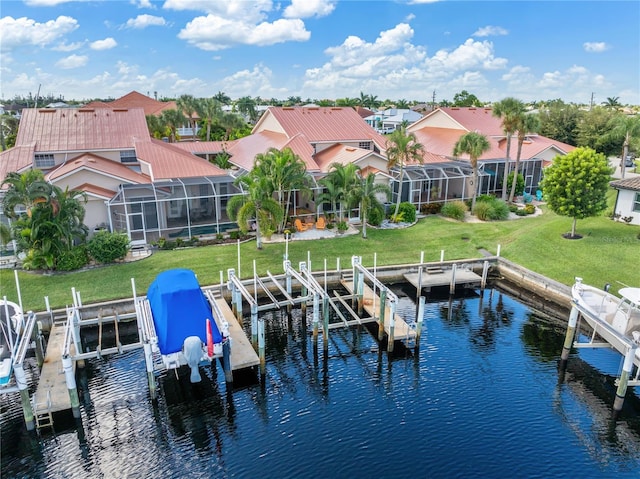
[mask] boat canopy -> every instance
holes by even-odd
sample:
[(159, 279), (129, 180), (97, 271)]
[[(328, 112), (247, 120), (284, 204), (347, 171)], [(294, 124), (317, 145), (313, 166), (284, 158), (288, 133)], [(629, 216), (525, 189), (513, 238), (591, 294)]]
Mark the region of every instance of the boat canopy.
[(185, 338), (192, 336), (197, 336), (206, 344), (207, 319), (211, 320), (213, 339), (214, 344), (222, 342), (222, 336), (215, 322), (210, 305), (201, 289), (194, 272), (187, 269), (175, 269), (163, 272), (159, 274), (149, 288), (147, 296), (151, 309), (160, 351), (164, 355), (181, 351)]

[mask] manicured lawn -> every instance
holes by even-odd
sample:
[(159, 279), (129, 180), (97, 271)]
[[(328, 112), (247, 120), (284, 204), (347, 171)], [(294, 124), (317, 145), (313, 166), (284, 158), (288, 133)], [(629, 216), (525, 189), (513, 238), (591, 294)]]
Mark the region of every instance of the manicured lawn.
[[(340, 257), (342, 268), (349, 267), (352, 254), (362, 256), (364, 265), (372, 266), (376, 253), (378, 266), (419, 262), (422, 250), (426, 261), (439, 261), (441, 249), (445, 251), (445, 260), (481, 257), (480, 247), (495, 254), (500, 243), (502, 256), (516, 263), (568, 285), (572, 284), (574, 276), (582, 276), (585, 282), (598, 286), (610, 282), (615, 292), (624, 284), (640, 286), (640, 228), (613, 221), (603, 216), (578, 221), (577, 232), (585, 236), (579, 240), (567, 240), (561, 236), (571, 229), (571, 218), (557, 216), (545, 209), (543, 215), (511, 221), (484, 223), (456, 223), (434, 215), (424, 218), (413, 227), (401, 230), (377, 230), (369, 227), (367, 240), (355, 235), (340, 238), (308, 241), (293, 241), (289, 243), (289, 257), (296, 270), (300, 261), (305, 261), (309, 251), (313, 270), (322, 270), (326, 258), (328, 269), (336, 269), (336, 258)], [(84, 303), (132, 296), (130, 278), (135, 278), (137, 294), (144, 294), (156, 275), (166, 269), (182, 267), (194, 269), (202, 285), (219, 284), (221, 270), (226, 280), (228, 267), (237, 269), (237, 244), (155, 252), (151, 257), (136, 262), (109, 266), (86, 271), (48, 276), (19, 271), (23, 303), (26, 309), (44, 310), (44, 296), (48, 295), (52, 307), (57, 308), (71, 303), (71, 287), (79, 290)], [(240, 245), (241, 277), (252, 277), (254, 259), (258, 274), (262, 276), (267, 270), (274, 274), (281, 273), (285, 247), (284, 243), (265, 244), (263, 251), (256, 251), (255, 240)], [(13, 270), (0, 270), (1, 294), (17, 301)]]

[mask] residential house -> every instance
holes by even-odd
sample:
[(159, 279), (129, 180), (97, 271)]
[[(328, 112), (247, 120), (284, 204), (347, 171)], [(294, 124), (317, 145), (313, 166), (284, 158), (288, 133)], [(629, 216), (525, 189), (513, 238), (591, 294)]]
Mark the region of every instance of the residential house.
[(389, 109), (376, 112), (364, 119), (368, 124), (374, 128), (377, 132), (387, 134), (399, 129), (404, 125), (412, 124), (422, 118), (422, 115), (416, 111), (409, 109), (403, 109), (389, 108)]
[(628, 223), (636, 225), (640, 225), (640, 176), (635, 176), (624, 179), (617, 180), (610, 183), (611, 187), (617, 190), (617, 194), (614, 209), (614, 214), (616, 214), (619, 220), (631, 219)]
[(87, 197), (85, 223), (91, 230), (107, 227), (113, 231), (125, 231), (133, 242), (149, 243), (161, 237), (176, 237), (218, 233), (237, 226), (227, 217), (226, 204), (229, 196), (239, 193), (228, 173), (205, 160), (174, 146), (150, 137), (143, 109), (81, 108), (77, 109), (24, 109), (16, 141), (16, 146), (0, 154), (0, 182), (11, 172), (22, 172), (32, 168), (42, 169), (48, 181), (62, 188), (76, 189), (85, 192)]
[[(493, 116), (491, 108), (459, 107), (439, 108), (408, 127), (408, 132), (413, 133), (428, 152), (451, 159), (460, 164), (462, 159), (468, 166), (468, 157), (454, 158), (453, 153), (454, 146), (461, 136), (473, 131), (483, 134), (488, 138), (491, 148), (478, 159), (480, 179), (478, 193), (501, 193), (506, 157), (507, 142), (500, 118)], [(519, 169), (525, 180), (525, 192), (535, 193), (541, 178), (543, 168), (552, 162), (553, 158), (558, 155), (563, 155), (573, 150), (573, 146), (535, 134), (527, 134), (522, 147)], [(517, 138), (515, 134), (511, 140), (510, 157), (512, 170), (517, 152)], [(473, 187), (468, 183), (466, 191)]]

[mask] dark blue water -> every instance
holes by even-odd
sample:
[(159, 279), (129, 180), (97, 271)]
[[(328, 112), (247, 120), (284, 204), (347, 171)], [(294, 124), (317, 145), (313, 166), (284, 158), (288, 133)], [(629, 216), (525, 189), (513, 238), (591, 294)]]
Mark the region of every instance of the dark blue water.
[[(592, 367), (602, 365), (602, 371), (616, 376), (620, 358), (607, 351), (588, 352), (590, 365), (573, 354), (566, 377), (559, 382), (557, 366), (565, 328), (496, 290), (486, 290), (485, 295), (428, 303), (418, 355), (401, 351), (389, 358), (366, 329), (331, 330), (328, 355), (324, 357), (321, 338), (316, 354), (309, 330), (303, 331), (298, 310), (291, 321), (278, 311), (267, 318), (267, 373), (263, 382), (227, 392), (222, 371), (204, 373), (202, 384), (190, 385), (187, 372), (177, 380), (171, 372), (160, 379), (161, 396), (154, 407), (148, 395), (142, 350), (90, 362), (81, 378), (82, 423), (71, 423), (39, 438), (25, 432), (19, 406), (2, 397), (2, 477), (119, 478), (215, 478), (238, 477), (258, 478), (481, 477), (598, 477), (637, 478), (640, 473), (640, 428), (636, 395), (631, 393), (621, 420), (610, 421), (614, 391), (613, 380)], [(398, 287), (400, 315), (415, 318), (414, 292)]]

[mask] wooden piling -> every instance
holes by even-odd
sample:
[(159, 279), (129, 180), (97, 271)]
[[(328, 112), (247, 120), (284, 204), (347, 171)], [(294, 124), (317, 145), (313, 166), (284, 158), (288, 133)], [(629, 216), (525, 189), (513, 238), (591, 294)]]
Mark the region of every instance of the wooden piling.
[(387, 346), (387, 350), (389, 353), (393, 352), (395, 339), (394, 335), (395, 327), (395, 320), (396, 304), (395, 300), (390, 300), (390, 307), (389, 330), (389, 334)]
[(621, 374), (619, 380), (613, 407), (613, 411), (614, 417), (617, 417), (622, 409), (625, 397), (629, 379), (631, 375), (634, 365), (634, 361), (637, 345), (628, 349), (625, 357)]
[(379, 342), (383, 340), (385, 331), (385, 320), (386, 300), (387, 288), (382, 288), (380, 292), (380, 308), (379, 321), (378, 338)]
[(258, 307), (256, 303), (251, 306), (251, 341), (255, 351), (258, 347), (258, 338), (259, 332), (258, 321), (259, 323), (258, 314)]
[(222, 363), (224, 372), (225, 380), (227, 384), (231, 384), (233, 382), (233, 378), (231, 360), (231, 346), (229, 338), (224, 338), (223, 343), (223, 354)]
[(318, 294), (313, 294), (313, 310), (312, 314), (313, 322), (313, 338), (314, 344), (317, 344), (318, 338), (319, 313), (319, 307)]
[(483, 263), (483, 268), (481, 280), (481, 290), (484, 290), (486, 286), (486, 282), (489, 268), (489, 262), (485, 260)]
[(566, 368), (568, 358), (573, 344), (578, 316), (579, 312), (576, 306), (574, 305), (571, 310), (563, 347), (560, 360), (559, 367), (562, 373)]
[(143, 346), (145, 358), (146, 369), (150, 396), (153, 401), (157, 398), (157, 390), (155, 378), (153, 360), (151, 343), (145, 342)]
[(424, 251), (421, 251), (420, 262), (420, 264), (418, 274), (418, 282), (416, 294), (416, 298), (419, 298), (421, 294), (422, 290), (422, 284), (423, 266), (422, 266), (424, 262)]
[(329, 313), (329, 297), (325, 295), (323, 299), (323, 348), (326, 353), (328, 349)]
[(258, 346), (259, 352), (260, 372), (263, 376), (266, 371), (265, 344), (265, 329), (264, 320), (260, 319), (258, 322)]
[(69, 394), (71, 406), (74, 418), (80, 418), (79, 399), (75, 378), (75, 373), (73, 367), (73, 362), (70, 356), (64, 356), (62, 359), (63, 368), (65, 376), (67, 387)]
[(14, 377), (15, 377), (17, 386), (20, 392), (23, 415), (26, 427), (29, 432), (35, 429), (35, 422), (34, 415), (29, 393), (28, 386), (24, 371), (21, 364), (16, 364), (14, 367)]
[(455, 293), (456, 277), (457, 264), (453, 263), (451, 272), (450, 289), (450, 294), (452, 295)]
[(416, 320), (416, 348), (420, 347), (419, 346), (423, 321), (424, 312), (425, 304), (425, 297), (420, 295), (419, 300), (418, 310)]

